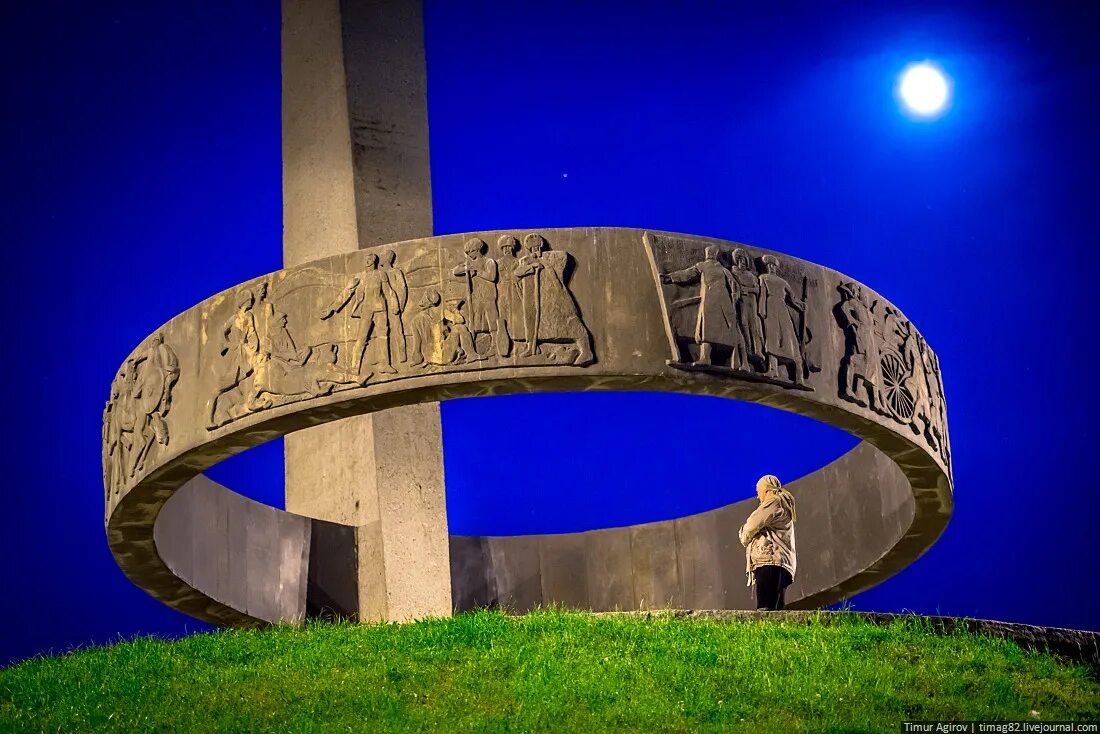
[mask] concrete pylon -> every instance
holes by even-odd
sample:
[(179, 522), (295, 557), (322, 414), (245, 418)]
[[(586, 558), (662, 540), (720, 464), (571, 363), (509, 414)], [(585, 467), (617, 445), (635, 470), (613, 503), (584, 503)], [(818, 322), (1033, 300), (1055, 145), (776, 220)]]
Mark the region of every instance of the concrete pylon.
[[(282, 111), (284, 268), (343, 252), (433, 234), (422, 3), (418, 0), (282, 0)], [(357, 527), (359, 615), (362, 620), (405, 620), (429, 616), (448, 616), (452, 609), (439, 403), (428, 403), (338, 421), (298, 432), (285, 438), (286, 509), (298, 514)]]

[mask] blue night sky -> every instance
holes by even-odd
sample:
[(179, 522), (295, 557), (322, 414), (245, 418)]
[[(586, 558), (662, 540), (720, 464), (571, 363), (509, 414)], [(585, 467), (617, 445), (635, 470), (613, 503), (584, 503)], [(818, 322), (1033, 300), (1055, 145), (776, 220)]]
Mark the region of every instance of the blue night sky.
[[(941, 541), (902, 574), (850, 600), (856, 609), (957, 614), (1098, 630), (1097, 479), (1094, 319), (1099, 237), (1088, 223), (1098, 198), (1100, 56), (1096, 5), (864, 4), (798, 3), (428, 3), (426, 24), (435, 234), (503, 228), (615, 225), (678, 231), (748, 242), (830, 266), (872, 286), (902, 308), (939, 352), (944, 370), (955, 465), (957, 511)], [(2, 366), (9, 410), (6, 434), (0, 661), (138, 634), (176, 635), (208, 628), (158, 603), (128, 581), (115, 565), (103, 537), (99, 423), (110, 380), (129, 350), (164, 321), (217, 291), (281, 266), (279, 2), (172, 3), (9, 3), (3, 11), (4, 160), (0, 220), (8, 263), (0, 307), (9, 337)], [(519, 396), (445, 403), (443, 413), (450, 531), (492, 534), (566, 531), (668, 518), (744, 499), (762, 472), (792, 480), (845, 452), (856, 440), (833, 428), (761, 407), (701, 397), (625, 394)], [(955, 82), (952, 107), (936, 121), (915, 121), (900, 110), (893, 90), (901, 69), (924, 58), (936, 60)], [(281, 505), (281, 441), (219, 465), (212, 476), (256, 498)]]

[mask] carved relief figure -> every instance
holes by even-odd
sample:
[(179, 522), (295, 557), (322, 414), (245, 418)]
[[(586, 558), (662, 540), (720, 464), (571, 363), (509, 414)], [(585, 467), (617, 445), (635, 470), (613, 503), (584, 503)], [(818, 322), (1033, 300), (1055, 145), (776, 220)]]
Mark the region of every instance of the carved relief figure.
[(406, 273), (401, 268), (396, 266), (396, 253), (391, 250), (385, 250), (381, 255), (381, 263), (397, 303), (396, 311), (391, 313), (389, 327), (389, 337), (388, 344), (391, 363), (402, 363), (407, 360), (406, 349), (406, 338), (403, 317), (406, 309), (409, 293)]
[(560, 251), (544, 251), (546, 242), (540, 235), (532, 233), (525, 236), (523, 241), (524, 253), (518, 260), (513, 273), (521, 281), (523, 318), (526, 348), (520, 356), (529, 357), (539, 353), (539, 343), (554, 342), (574, 345), (577, 353), (572, 360), (572, 365), (583, 366), (594, 362), (590, 335), (580, 316), (579, 309), (567, 285), (570, 261), (567, 253)]
[(817, 346), (808, 322), (808, 290), (815, 281), (792, 267), (783, 272), (802, 277), (800, 297), (780, 270), (780, 260), (769, 254), (760, 259), (764, 272), (759, 276), (757, 267), (746, 249), (737, 247), (727, 256), (718, 244), (703, 247), (703, 260), (679, 270), (662, 263), (684, 264), (685, 255), (697, 257), (697, 245), (646, 232), (642, 235), (659, 285), (658, 297), (666, 318), (666, 330), (673, 356), (667, 363), (674, 368), (742, 378), (807, 391), (815, 389), (807, 379), (821, 368), (815, 355)]
[(163, 334), (157, 333), (145, 351), (130, 363), (130, 373), (127, 387), (129, 400), (122, 404), (125, 421), (122, 426), (123, 430), (132, 424), (132, 459), (129, 473), (131, 478), (144, 468), (145, 461), (155, 442), (161, 445), (168, 445), (169, 433), (166, 418), (171, 406), (172, 389), (178, 380), (180, 371), (177, 358), (173, 350), (164, 342)]
[(269, 299), (269, 284), (266, 280), (261, 282), (255, 291), (255, 302), (252, 308), (253, 324), (257, 335), (268, 333), (276, 319), (276, 310), (273, 303)]
[[(917, 425), (920, 421), (926, 424), (923, 431), (927, 431), (927, 418), (928, 396), (920, 379), (914, 379), (921, 360), (916, 344), (916, 332), (909, 320), (903, 318), (895, 309), (887, 309), (888, 322), (892, 323), (893, 354), (888, 351), (884, 352), (880, 363), (886, 404), (895, 420), (909, 425), (914, 433), (920, 434), (923, 430)], [(897, 360), (892, 359), (896, 354)]]
[(850, 282), (837, 286), (842, 299), (834, 308), (834, 314), (845, 335), (845, 354), (841, 361), (839, 377), (841, 397), (909, 427), (917, 435), (922, 436), (932, 451), (938, 453), (950, 469), (950, 461), (942, 387), (936, 357), (910, 322), (896, 309), (888, 305), (879, 310), (879, 300), (868, 305), (859, 284)]
[(104, 480), (117, 491), (128, 476), (133, 477), (144, 468), (145, 463), (155, 444), (168, 445), (170, 438), (167, 419), (172, 403), (172, 392), (179, 378), (180, 370), (177, 355), (164, 341), (163, 333), (156, 333), (142, 352), (126, 362), (112, 384), (111, 394), (104, 411)]
[(497, 261), (485, 254), (487, 244), (479, 238), (471, 238), (464, 244), (464, 262), (451, 271), (454, 276), (463, 278), (466, 288), (467, 312), (470, 316), (469, 328), (474, 335), (486, 334), (498, 355), (505, 358), (511, 350), (510, 338), (501, 320), (498, 305), (498, 270)]
[(934, 414), (938, 425), (939, 451), (944, 463), (950, 471), (951, 465), (951, 458), (949, 432), (946, 417), (946, 406), (944, 389), (941, 370), (938, 357), (926, 344), (926, 360), (928, 371), (928, 377), (935, 400)]
[[(135, 428), (135, 434), (138, 441), (139, 453), (135, 462), (138, 469), (142, 468), (145, 457), (151, 448), (154, 440), (161, 445), (169, 444), (169, 432), (166, 419), (171, 407), (173, 389), (179, 378), (180, 370), (177, 355), (165, 342), (162, 332), (153, 336), (148, 349), (133, 362), (134, 382), (131, 393), (139, 419)], [(145, 433), (151, 429), (151, 436)]]
[(758, 311), (758, 301), (760, 290), (759, 280), (748, 254), (744, 249), (738, 248), (733, 251), (733, 268), (731, 273), (738, 286), (736, 307), (737, 321), (748, 359), (744, 361), (736, 361), (736, 369), (750, 370), (750, 362), (754, 362), (764, 368), (766, 361), (763, 354), (764, 343), (762, 325)]
[(110, 395), (105, 407), (103, 431), (104, 438), (103, 451), (103, 462), (105, 487), (112, 488), (117, 492), (124, 482), (128, 464), (126, 456), (132, 433), (132, 422), (128, 432), (123, 432), (123, 424), (127, 421), (128, 413), (122, 405), (126, 391), (126, 386), (133, 360), (127, 360), (120, 369), (112, 382)]
[(706, 247), (703, 261), (684, 269), (659, 276), (662, 283), (689, 284), (700, 283), (699, 307), (696, 322), (694, 338), (699, 347), (699, 355), (695, 365), (713, 365), (712, 350), (715, 345), (732, 348), (733, 352), (731, 367), (740, 368), (743, 363), (747, 366), (745, 344), (737, 321), (736, 304), (740, 297), (738, 283), (719, 260), (719, 247), (712, 245)]
[(915, 339), (918, 363), (920, 367), (918, 381), (921, 388), (923, 403), (918, 399), (919, 416), (924, 423), (923, 434), (930, 448), (940, 454), (945, 463), (949, 465), (949, 451), (945, 434), (946, 416), (943, 399), (943, 393), (939, 370), (938, 359), (921, 335), (917, 334)]
[(762, 259), (767, 272), (760, 276), (760, 293), (758, 299), (758, 313), (763, 322), (764, 340), (764, 354), (767, 361), (766, 369), (769, 376), (779, 378), (779, 366), (783, 365), (789, 369), (791, 381), (796, 385), (801, 384), (805, 376), (806, 366), (802, 351), (803, 346), (800, 334), (804, 334), (806, 304), (796, 297), (787, 281), (778, 274), (779, 261), (772, 255), (765, 255)]
[[(288, 328), (288, 315), (281, 312), (276, 312), (271, 330), (261, 336), (262, 351), (253, 378), (252, 396), (251, 400), (254, 408), (266, 408), (274, 405), (329, 394), (336, 386), (363, 384), (370, 376), (359, 375), (357, 379), (340, 371), (332, 364), (326, 364), (310, 346), (298, 348)], [(332, 352), (328, 352), (330, 360), (336, 355)]]
[(118, 417), (119, 405), (125, 382), (125, 375), (129, 372), (129, 359), (118, 372), (112, 381), (109, 395), (103, 413), (102, 438), (103, 436), (102, 454), (104, 486), (109, 489), (115, 486), (116, 480), (123, 475), (123, 464)]
[(255, 298), (251, 290), (245, 289), (237, 297), (235, 313), (225, 323), (221, 331), (222, 345), (219, 353), (223, 359), (221, 369), (217, 376), (217, 385), (214, 397), (209, 401), (207, 407), (208, 427), (213, 428), (247, 413), (250, 408), (241, 389), (242, 382), (253, 375), (260, 360), (260, 340), (254, 312)]
[(474, 337), (461, 310), (462, 300), (444, 303), (437, 289), (429, 289), (418, 302), (419, 312), (412, 318), (409, 345), (409, 363), (424, 367), (441, 366), (484, 360), (483, 356), (479, 355), (474, 344)]
[[(845, 335), (845, 354), (841, 361), (839, 377), (841, 386), (840, 397), (863, 407), (870, 407), (877, 411), (882, 402), (878, 383), (879, 353), (874, 314), (864, 299), (859, 283), (849, 282), (837, 286), (843, 300), (834, 309), (835, 316)], [(865, 395), (861, 394), (861, 387)]]
[(250, 413), (295, 401), (329, 394), (336, 386), (361, 384), (372, 375), (352, 375), (342, 372), (334, 365), (336, 353), (297, 345), (289, 329), (287, 314), (278, 310), (268, 298), (268, 285), (265, 281), (257, 287), (258, 299), (247, 289), (238, 296), (236, 313), (223, 326), (221, 355), (224, 360), (215, 395), (208, 403), (208, 428), (212, 429)]
[(522, 310), (522, 295), (519, 283), (514, 273), (517, 262), (516, 253), (519, 248), (519, 241), (515, 236), (505, 234), (498, 237), (497, 244), (499, 253), (498, 262), (498, 310), (504, 335), (508, 337), (508, 341), (524, 341)]
[[(394, 251), (361, 254), (364, 265), (331, 300), (331, 274), (313, 267), (269, 283), (266, 279), (238, 292), (232, 313), (214, 337), (212, 347), (219, 350), (218, 371), (205, 412), (209, 431), (252, 413), (364, 385), (379, 375), (410, 376), (409, 366), (443, 367), (508, 357), (513, 343), (506, 314), (515, 314), (517, 325), (526, 320), (535, 338), (527, 347), (536, 354), (542, 344), (544, 357), (534, 364), (559, 363), (586, 364), (594, 360), (590, 337), (568, 288), (570, 258), (565, 252), (543, 253), (545, 242), (537, 234), (528, 238), (524, 256), (515, 258), (516, 238), (502, 235), (500, 261), (488, 255), (486, 243), (478, 237), (465, 242), (462, 264), (442, 271), (435, 255), (421, 253), (402, 268)], [(275, 301), (292, 298), (290, 313), (298, 313), (304, 289), (324, 289), (326, 302), (301, 335)], [(452, 277), (463, 279), (466, 297), (446, 298), (443, 284)], [(113, 407), (105, 411), (105, 472), (111, 471), (109, 421)], [(348, 319), (337, 324), (328, 321), (340, 312)], [(502, 288), (506, 312), (500, 312)], [(507, 262), (507, 273), (501, 273), (500, 262)], [(408, 310), (410, 296), (418, 305)], [(282, 295), (273, 299), (272, 288)]]
[(392, 367), (389, 346), (390, 317), (399, 314), (399, 301), (386, 273), (378, 269), (378, 256), (368, 252), (365, 256), (366, 268), (351, 279), (336, 299), (322, 310), (320, 318), (325, 320), (346, 309), (351, 318), (359, 320), (359, 333), (352, 351), (350, 369), (362, 377), (365, 367), (369, 366), (373, 372), (384, 374), (395, 374), (396, 370)]

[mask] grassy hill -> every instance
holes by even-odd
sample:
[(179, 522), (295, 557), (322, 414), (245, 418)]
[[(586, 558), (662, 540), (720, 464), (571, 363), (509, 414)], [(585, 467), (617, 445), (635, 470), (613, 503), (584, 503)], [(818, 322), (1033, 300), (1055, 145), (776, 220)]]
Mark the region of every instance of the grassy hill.
[(418, 731), (426, 729), (445, 731), (898, 731), (902, 719), (1100, 719), (1100, 685), (1093, 670), (1020, 648), (1012, 642), (966, 633), (934, 635), (917, 619), (877, 627), (857, 617), (833, 624), (679, 619), (659, 615), (603, 617), (554, 610), (513, 618), (489, 611), (411, 624), (354, 625), (323, 623), (249, 631), (225, 631), (169, 642), (146, 638), (58, 657), (35, 659), (0, 672), (0, 731)]

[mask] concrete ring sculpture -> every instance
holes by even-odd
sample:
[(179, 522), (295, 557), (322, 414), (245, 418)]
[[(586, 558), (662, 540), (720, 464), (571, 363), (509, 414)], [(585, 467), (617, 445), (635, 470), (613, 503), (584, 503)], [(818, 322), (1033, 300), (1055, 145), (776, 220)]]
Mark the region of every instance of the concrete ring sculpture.
[[(953, 511), (951, 461), (940, 363), (924, 338), (899, 310), (875, 292), (827, 268), (756, 247), (693, 236), (619, 228), (570, 228), (436, 236), (348, 253), (256, 278), (214, 296), (168, 322), (128, 356), (113, 383), (104, 414), (103, 449), (107, 537), (118, 564), (132, 580), (161, 601), (200, 619), (228, 625), (299, 620), (319, 610), (355, 615), (346, 580), (360, 562), (355, 529), (294, 515), (244, 499), (200, 475), (223, 458), (292, 431), (358, 414), (448, 398), (537, 391), (632, 390), (677, 391), (753, 401), (819, 419), (864, 439), (860, 445), (824, 468), (789, 484), (799, 501), (799, 574), (788, 594), (793, 609), (825, 605), (872, 586), (912, 562), (938, 538)], [(449, 539), (453, 609), (497, 604), (520, 611), (551, 601), (596, 610), (654, 607), (751, 608), (737, 531), (756, 499), (675, 520), (573, 534)], [(734, 435), (723, 443), (736, 452)]]

